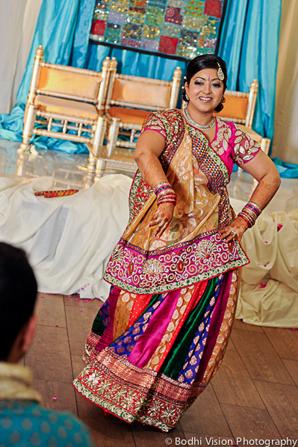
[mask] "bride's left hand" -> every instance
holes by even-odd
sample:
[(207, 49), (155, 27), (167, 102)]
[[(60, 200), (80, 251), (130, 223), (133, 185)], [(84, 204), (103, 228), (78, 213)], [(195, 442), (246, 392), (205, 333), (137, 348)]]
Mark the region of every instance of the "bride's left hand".
[(221, 234), (220, 239), (225, 239), (226, 243), (234, 239), (235, 238), (240, 242), (244, 232), (249, 228), (248, 224), (244, 219), (240, 217), (236, 217), (236, 219), (229, 225), (218, 231)]

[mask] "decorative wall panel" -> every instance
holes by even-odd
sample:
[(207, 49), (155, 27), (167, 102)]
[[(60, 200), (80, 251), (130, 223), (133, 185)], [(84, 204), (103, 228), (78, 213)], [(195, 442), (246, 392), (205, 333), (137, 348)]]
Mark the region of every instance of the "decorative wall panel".
[(220, 24), (224, 8), (224, 0), (161, 0), (157, 1), (149, 0), (98, 0), (96, 2), (90, 38), (96, 41), (117, 46), (153, 53), (162, 53), (169, 56), (189, 59), (201, 54), (214, 53), (218, 36)]

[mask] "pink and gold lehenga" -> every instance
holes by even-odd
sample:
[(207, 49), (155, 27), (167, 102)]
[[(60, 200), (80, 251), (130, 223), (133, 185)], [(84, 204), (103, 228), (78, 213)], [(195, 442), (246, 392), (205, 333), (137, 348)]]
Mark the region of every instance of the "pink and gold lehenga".
[(113, 285), (108, 300), (99, 310), (86, 344), (84, 359), (87, 365), (74, 382), (74, 386), (85, 398), (129, 423), (136, 421), (157, 427), (163, 431), (168, 431), (176, 425), (180, 417), (205, 388), (222, 361), (228, 342), (235, 311), (238, 288), (238, 268), (249, 262), (237, 240), (227, 243), (219, 238), (218, 229), (230, 223), (233, 217), (226, 188), (234, 162), (242, 164), (252, 159), (259, 150), (259, 146), (232, 123), (225, 123), (216, 117), (216, 135), (211, 145), (201, 132), (186, 122), (182, 112), (176, 109), (149, 115), (142, 129), (159, 131), (166, 140), (166, 149), (159, 158), (167, 177), (178, 197), (170, 227), (158, 238), (153, 237), (153, 228), (148, 226), (157, 206), (155, 196), (151, 189), (142, 179), (139, 171), (135, 174), (130, 195), (130, 222), (125, 232), (113, 251), (105, 273), (105, 279)]

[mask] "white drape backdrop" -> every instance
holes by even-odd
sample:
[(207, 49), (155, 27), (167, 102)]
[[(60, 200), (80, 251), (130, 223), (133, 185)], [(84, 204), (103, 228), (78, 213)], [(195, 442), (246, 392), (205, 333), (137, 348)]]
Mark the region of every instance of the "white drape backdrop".
[(9, 113), (16, 101), (16, 96), (26, 65), (27, 59), (30, 49), (42, 0), (0, 0), (0, 100), (0, 113)]
[(283, 0), (282, 7), (281, 23), (279, 47), (276, 86), (276, 106), (272, 155), (290, 163), (298, 163), (298, 0)]

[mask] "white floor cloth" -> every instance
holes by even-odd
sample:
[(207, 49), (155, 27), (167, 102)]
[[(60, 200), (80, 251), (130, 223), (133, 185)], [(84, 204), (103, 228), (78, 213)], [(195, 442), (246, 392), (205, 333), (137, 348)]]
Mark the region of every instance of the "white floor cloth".
[[(107, 299), (109, 286), (102, 278), (104, 270), (112, 250), (124, 230), (128, 220), (128, 197), (132, 179), (123, 175), (116, 174), (103, 177), (88, 190), (84, 190), (72, 196), (47, 199), (43, 197), (36, 197), (33, 192), (51, 189), (53, 185), (53, 177), (43, 177), (35, 179), (20, 179), (16, 177), (0, 177), (0, 240), (22, 247), (29, 255), (30, 261), (36, 272), (40, 291), (49, 293), (70, 294), (78, 292), (82, 298), (96, 298)], [(236, 316), (251, 324), (273, 326), (298, 327), (298, 210), (289, 213), (277, 212), (267, 215), (261, 215), (255, 226), (244, 234), (243, 247), (251, 261), (249, 265), (243, 268), (242, 284)], [(241, 210), (245, 202), (231, 198), (232, 205), (237, 213)]]
[[(263, 214), (259, 217), (254, 227), (248, 230), (243, 236), (242, 245), (250, 260), (250, 264), (244, 267), (242, 271), (242, 280), (240, 294), (237, 307), (236, 318), (241, 319), (247, 323), (268, 326), (298, 328), (298, 209), (291, 212), (274, 212), (269, 215)], [(242, 209), (244, 202), (232, 198), (231, 203), (237, 213)]]
[(128, 219), (128, 197), (132, 179), (126, 176), (117, 174), (104, 177), (94, 184), (90, 189), (81, 191), (71, 196), (53, 198), (35, 197), (34, 191), (48, 190), (53, 187), (53, 177), (43, 177), (32, 180), (7, 177), (0, 177), (0, 240), (13, 244), (22, 248), (28, 253), (30, 261), (36, 273), (40, 291), (49, 293), (68, 294), (79, 292), (82, 298), (106, 298), (110, 287), (102, 278), (106, 263), (112, 250), (126, 226)]

